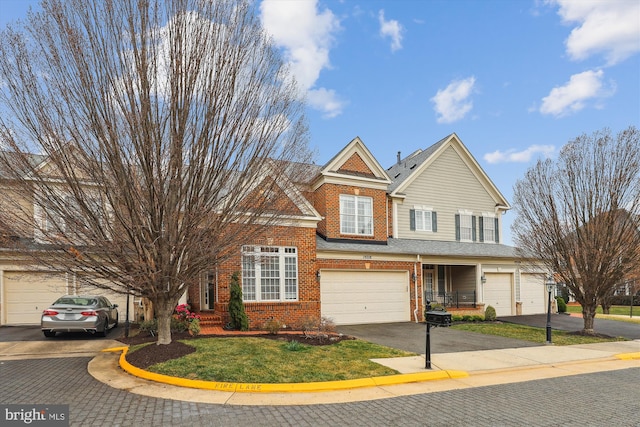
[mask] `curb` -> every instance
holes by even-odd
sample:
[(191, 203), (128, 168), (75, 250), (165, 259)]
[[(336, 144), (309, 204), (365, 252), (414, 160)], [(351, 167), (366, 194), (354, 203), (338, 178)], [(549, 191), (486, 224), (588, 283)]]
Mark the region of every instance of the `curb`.
[(249, 392), (254, 393), (258, 392), (273, 393), (302, 392), (320, 392), (344, 390), (358, 388), (394, 385), (436, 380), (463, 378), (470, 376), (466, 371), (445, 370), (430, 372), (392, 375), (349, 380), (320, 382), (268, 384), (260, 383), (236, 383), (194, 380), (169, 376), (150, 372), (134, 366), (125, 360), (128, 347), (118, 347), (102, 350), (104, 352), (122, 352), (119, 358), (119, 366), (126, 372), (132, 375), (143, 379), (166, 384), (190, 388), (231, 392)]
[(634, 353), (627, 353), (617, 354), (613, 356), (616, 358), (622, 360), (633, 360), (640, 359), (640, 352), (636, 352)]

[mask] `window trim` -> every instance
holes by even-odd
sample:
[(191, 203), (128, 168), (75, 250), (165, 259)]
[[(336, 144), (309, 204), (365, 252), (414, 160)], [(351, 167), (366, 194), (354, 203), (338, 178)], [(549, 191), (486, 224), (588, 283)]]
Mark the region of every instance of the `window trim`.
[[(497, 215), (489, 213), (484, 212), (478, 219), (479, 223), (479, 241), (486, 243), (499, 243), (499, 223)], [(489, 230), (493, 232), (493, 238), (488, 240), (485, 238), (486, 234)], [(492, 228), (486, 228), (488, 224)]]
[[(297, 247), (288, 246), (244, 245), (241, 249), (242, 281), (243, 302), (266, 302), (270, 303), (285, 302), (299, 302), (299, 272), (298, 251)], [(273, 261), (277, 257), (277, 270), (270, 270), (278, 275), (268, 276), (263, 275), (263, 271), (269, 272), (265, 261)], [(276, 289), (267, 290), (269, 283), (277, 282), (277, 290), (278, 298), (271, 299), (264, 296), (270, 292), (276, 292)], [(251, 262), (252, 270), (245, 268), (245, 262), (246, 258), (254, 258)], [(292, 271), (286, 268), (292, 266), (296, 267), (291, 276)], [(246, 291), (252, 286), (252, 292)], [(251, 300), (247, 295), (253, 295)], [(251, 271), (253, 275), (246, 275)], [(294, 260), (293, 265), (290, 260)]]
[[(437, 232), (437, 212), (430, 207), (420, 206), (415, 205), (413, 209), (410, 209), (410, 230), (415, 231), (429, 233), (433, 233)], [(422, 221), (418, 221), (418, 213), (422, 214)], [(425, 221), (424, 214), (429, 214), (429, 219)], [(429, 226), (427, 228), (419, 227), (420, 222), (422, 226), (427, 225)]]
[[(374, 209), (373, 197), (365, 196), (341, 194), (339, 197), (340, 227), (340, 234), (358, 236), (368, 236), (366, 237), (374, 236), (373, 207)], [(354, 226), (355, 230), (354, 232), (346, 231), (345, 229), (343, 220), (345, 215), (351, 215), (344, 212), (343, 200), (346, 201), (348, 200), (352, 202), (354, 206), (354, 213), (352, 214), (354, 218)], [(357, 211), (360, 200), (369, 202), (370, 212), (370, 216), (365, 216)], [(362, 226), (366, 226), (366, 219), (369, 219), (370, 223), (370, 232), (359, 232)], [(364, 225), (360, 223), (364, 221)]]
[[(462, 242), (476, 242), (476, 216), (470, 211), (464, 210), (460, 210), (456, 213), (455, 218), (456, 240)], [(463, 217), (469, 217), (471, 222), (470, 227), (470, 238), (463, 238), (462, 233), (463, 228), (465, 229), (469, 229), (469, 227), (462, 227)]]

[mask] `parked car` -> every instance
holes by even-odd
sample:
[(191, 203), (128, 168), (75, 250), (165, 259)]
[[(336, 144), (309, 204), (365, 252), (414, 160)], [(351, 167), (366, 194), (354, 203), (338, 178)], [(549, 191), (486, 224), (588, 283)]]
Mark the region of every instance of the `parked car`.
[(87, 296), (65, 295), (57, 300), (48, 308), (43, 311), (41, 321), (41, 328), (45, 337), (54, 337), (57, 332), (81, 332), (83, 331), (102, 336), (106, 336), (110, 328), (115, 328), (118, 324), (118, 315), (117, 304), (113, 304), (106, 298), (102, 296)]

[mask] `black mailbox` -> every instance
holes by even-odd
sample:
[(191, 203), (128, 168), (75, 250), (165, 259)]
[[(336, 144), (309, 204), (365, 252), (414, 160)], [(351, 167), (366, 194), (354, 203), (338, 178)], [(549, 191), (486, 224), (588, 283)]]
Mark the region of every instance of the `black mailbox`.
[(432, 325), (441, 326), (450, 326), (452, 321), (451, 318), (451, 314), (447, 312), (443, 311), (426, 311), (426, 322)]

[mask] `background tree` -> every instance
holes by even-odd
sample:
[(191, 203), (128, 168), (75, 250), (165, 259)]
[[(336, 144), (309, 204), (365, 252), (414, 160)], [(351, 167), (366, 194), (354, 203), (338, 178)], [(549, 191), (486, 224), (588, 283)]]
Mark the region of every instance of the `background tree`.
[(613, 137), (608, 129), (578, 137), (563, 147), (557, 159), (539, 160), (514, 187), (514, 204), (517, 215), (513, 225), (514, 239), (524, 258), (539, 260), (562, 282), (566, 284), (577, 301), (583, 306), (584, 333), (593, 334), (595, 313), (598, 305), (639, 263), (640, 233), (640, 146), (638, 129), (630, 127)]
[(153, 303), (159, 322), (158, 345), (171, 343), (170, 318), (179, 298), (199, 276), (264, 228), (277, 222), (283, 216), (270, 199), (298, 169), (295, 162), (309, 162), (307, 131), (300, 94), (279, 55), (261, 29), (252, 1), (161, 0), (44, 0), (41, 13), (30, 13), (26, 23), (6, 27), (0, 37), (0, 142), (5, 150), (0, 158), (4, 190), (0, 199), (0, 227), (12, 245), (22, 244), (35, 261), (74, 274), (86, 284), (148, 298)]

